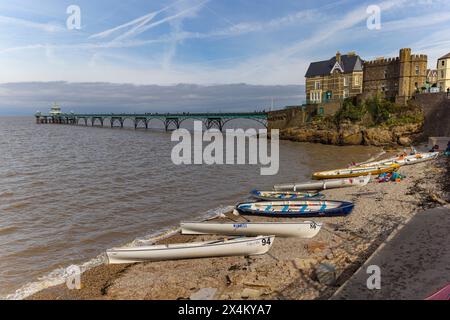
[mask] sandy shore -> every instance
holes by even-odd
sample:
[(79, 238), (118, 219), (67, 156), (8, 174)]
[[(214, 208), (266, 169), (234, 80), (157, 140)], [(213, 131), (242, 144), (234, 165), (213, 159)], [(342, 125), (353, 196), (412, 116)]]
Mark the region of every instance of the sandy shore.
[[(82, 290), (69, 290), (63, 285), (46, 289), (33, 295), (29, 299), (188, 299), (200, 290), (206, 288), (212, 288), (214, 299), (327, 299), (354, 273), (400, 224), (404, 224), (419, 211), (442, 205), (442, 199), (448, 199), (448, 172), (448, 159), (441, 158), (437, 161), (402, 167), (399, 172), (408, 178), (399, 183), (381, 183), (371, 182), (368, 186), (329, 190), (324, 192), (328, 199), (353, 201), (356, 205), (353, 211), (348, 217), (306, 219), (325, 223), (324, 227), (315, 238), (306, 240), (293, 238), (285, 239), (277, 238), (269, 254), (252, 257), (235, 257), (146, 263), (127, 265), (103, 265), (87, 271), (82, 275)], [(318, 280), (315, 269), (322, 263), (326, 263), (335, 268), (335, 279), (326, 284)], [(177, 234), (160, 242), (166, 243), (209, 240), (211, 236), (184, 236)], [(252, 221), (263, 220), (271, 220), (266, 218), (246, 218)], [(234, 220), (245, 221), (242, 217), (229, 216)]]

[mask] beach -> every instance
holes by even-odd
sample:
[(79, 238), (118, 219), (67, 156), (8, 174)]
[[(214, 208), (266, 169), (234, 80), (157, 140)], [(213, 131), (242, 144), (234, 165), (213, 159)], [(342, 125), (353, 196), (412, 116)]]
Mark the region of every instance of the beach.
[[(34, 300), (85, 299), (141, 299), (145, 300), (162, 299), (204, 299), (208, 298), (228, 300), (235, 299), (329, 299), (386, 240), (394, 232), (406, 224), (410, 219), (423, 210), (444, 205), (448, 200), (449, 160), (443, 156), (437, 160), (399, 168), (399, 172), (407, 177), (400, 182), (392, 182), (384, 183), (372, 182), (365, 186), (339, 189), (325, 190), (326, 199), (352, 201), (355, 205), (353, 212), (346, 217), (299, 219), (320, 222), (324, 224), (318, 235), (312, 239), (284, 238), (276, 238), (269, 253), (261, 256), (215, 258), (173, 261), (153, 262), (123, 265), (101, 265), (91, 269), (81, 275), (81, 290), (68, 290), (65, 284), (45, 289), (29, 297)], [(213, 236), (184, 236), (176, 233), (158, 242), (159, 244), (168, 243), (202, 241), (217, 238)], [(226, 218), (216, 218), (225, 221), (270, 221), (275, 219), (254, 217), (238, 217), (229, 213)], [(334, 270), (324, 277), (317, 277), (317, 268), (322, 264)]]

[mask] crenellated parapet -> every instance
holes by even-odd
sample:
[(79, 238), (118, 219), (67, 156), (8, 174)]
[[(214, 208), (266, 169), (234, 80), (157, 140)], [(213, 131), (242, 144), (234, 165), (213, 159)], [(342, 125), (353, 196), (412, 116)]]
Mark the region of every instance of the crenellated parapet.
[(371, 66), (385, 66), (385, 65), (400, 61), (399, 57), (394, 57), (392, 58), (379, 58), (372, 60), (366, 61), (365, 60), (364, 65)]
[(428, 60), (428, 59), (427, 55), (423, 54), (413, 54), (415, 55), (411, 55), (411, 61), (414, 62), (427, 62)]

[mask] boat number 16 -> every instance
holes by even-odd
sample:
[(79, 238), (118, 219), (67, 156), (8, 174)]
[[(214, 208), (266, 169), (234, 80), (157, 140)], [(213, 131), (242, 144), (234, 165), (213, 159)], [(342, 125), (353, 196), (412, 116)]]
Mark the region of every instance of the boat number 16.
[(263, 238), (262, 241), (262, 245), (264, 246), (266, 245), (270, 245), (271, 243), (271, 239), (270, 237), (268, 238)]

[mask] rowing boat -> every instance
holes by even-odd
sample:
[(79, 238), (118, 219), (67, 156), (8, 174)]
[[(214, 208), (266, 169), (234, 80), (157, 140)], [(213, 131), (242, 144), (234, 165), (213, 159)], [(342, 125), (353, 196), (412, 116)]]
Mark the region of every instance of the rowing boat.
[(319, 193), (298, 192), (296, 191), (262, 191), (254, 190), (250, 193), (252, 197), (257, 199), (267, 201), (290, 200), (320, 199), (324, 199), (324, 195)]
[(341, 177), (344, 178), (354, 177), (368, 175), (378, 175), (382, 173), (387, 173), (397, 171), (400, 165), (396, 164), (390, 164), (392, 165), (385, 166), (381, 165), (377, 166), (365, 166), (348, 168), (342, 169), (338, 169), (327, 171), (317, 172), (313, 174), (313, 178), (321, 180), (322, 179), (332, 179)]
[(322, 190), (338, 188), (357, 186), (365, 186), (370, 182), (371, 176), (367, 175), (353, 178), (337, 179), (332, 179), (320, 181), (313, 181), (304, 183), (282, 184), (278, 185), (274, 185), (274, 190), (279, 191), (286, 191), (290, 190), (297, 191), (305, 191)]
[(427, 161), (433, 160), (437, 158), (439, 154), (438, 152), (429, 152), (427, 153), (418, 153), (413, 155), (405, 156), (400, 156), (381, 160), (364, 164), (358, 165), (360, 167), (366, 167), (384, 165), (388, 165), (397, 164), (401, 166), (406, 165), (411, 165)]
[(257, 236), (259, 237), (246, 238), (246, 237), (227, 240), (217, 240), (206, 242), (200, 242), (176, 244), (135, 247), (127, 247), (108, 249), (106, 253), (110, 264), (133, 263), (147, 261), (157, 261), (202, 258), (230, 256), (239, 256), (258, 255), (265, 254), (272, 247), (275, 236)]
[(268, 202), (264, 201), (244, 203), (238, 204), (235, 209), (240, 215), (248, 215), (290, 218), (291, 217), (305, 217), (344, 216), (349, 214), (353, 210), (354, 204), (350, 202), (329, 200), (303, 200), (299, 201), (278, 201)]
[(292, 223), (288, 222), (256, 222), (234, 223), (214, 223), (192, 222), (181, 223), (180, 225), (182, 234), (191, 235), (200, 235), (206, 234), (229, 235), (250, 236), (263, 235), (273, 235), (279, 237), (288, 237), (313, 238), (320, 230), (323, 224), (310, 221)]

